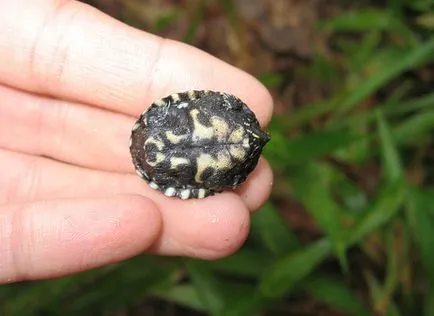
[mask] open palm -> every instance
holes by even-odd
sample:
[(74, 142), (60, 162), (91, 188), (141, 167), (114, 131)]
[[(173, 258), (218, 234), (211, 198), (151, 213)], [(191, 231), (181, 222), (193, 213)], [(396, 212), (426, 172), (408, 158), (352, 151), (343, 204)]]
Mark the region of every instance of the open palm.
[(239, 248), (245, 239), (249, 228), (249, 212), (258, 208), (269, 195), (272, 179), (270, 168), (263, 159), (246, 182), (237, 192), (226, 192), (201, 200), (181, 200), (167, 197), (149, 188), (134, 172), (128, 148), (130, 130), (136, 118), (153, 100), (175, 92), (191, 89), (206, 89), (224, 91), (237, 95), (252, 108), (263, 126), (267, 123), (271, 113), (272, 101), (266, 89), (250, 76), (190, 46), (167, 40), (130, 28), (79, 2), (54, 0), (0, 0), (0, 283), (59, 276), (84, 270), (130, 257), (144, 251), (165, 255), (181, 255), (212, 259), (227, 255)]

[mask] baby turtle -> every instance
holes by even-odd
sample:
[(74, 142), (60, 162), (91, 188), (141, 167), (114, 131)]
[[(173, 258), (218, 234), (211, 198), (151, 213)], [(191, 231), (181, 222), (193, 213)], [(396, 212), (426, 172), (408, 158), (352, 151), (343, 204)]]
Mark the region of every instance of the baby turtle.
[(203, 198), (226, 189), (234, 189), (242, 183), (256, 166), (263, 147), (270, 140), (270, 136), (262, 130), (253, 112), (238, 98), (232, 95), (221, 92), (191, 90), (186, 92), (176, 93), (153, 102), (149, 108), (143, 112), (138, 120), (133, 126), (130, 141), (130, 151), (136, 171), (151, 187), (162, 192), (167, 196), (177, 197), (182, 199), (197, 198)]

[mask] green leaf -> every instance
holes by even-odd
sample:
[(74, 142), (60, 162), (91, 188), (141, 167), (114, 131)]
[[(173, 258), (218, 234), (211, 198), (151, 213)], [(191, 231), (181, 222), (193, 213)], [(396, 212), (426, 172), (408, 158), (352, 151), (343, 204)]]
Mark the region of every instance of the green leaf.
[(426, 277), (429, 279), (432, 286), (434, 283), (434, 253), (433, 249), (434, 241), (434, 190), (430, 189), (418, 189), (414, 188), (409, 190), (408, 220), (409, 220), (414, 238), (419, 251), (422, 262), (426, 273)]
[(206, 309), (202, 302), (199, 298), (197, 291), (193, 286), (189, 285), (178, 285), (165, 289), (161, 289), (153, 290), (151, 293), (155, 296), (180, 305), (189, 308), (206, 313)]
[(322, 239), (307, 246), (280, 259), (276, 260), (274, 264), (264, 273), (260, 281), (260, 290), (263, 295), (270, 298), (280, 298), (288, 292), (292, 290), (295, 286), (309, 275), (330, 253), (331, 247), (330, 242), (326, 239)]
[(348, 216), (354, 217), (362, 211), (366, 209), (369, 205), (369, 201), (367, 196), (365, 192), (358, 186), (344, 175), (340, 175), (339, 180), (334, 186), (334, 194), (338, 200), (342, 200), (342, 207), (345, 215)]
[(66, 315), (94, 315), (100, 312), (118, 311), (143, 300), (153, 289), (160, 288), (166, 288), (171, 286), (178, 281), (180, 274), (179, 268), (171, 262), (167, 260), (161, 260), (160, 258), (142, 255), (117, 265), (116, 269), (107, 274), (102, 278), (97, 279), (90, 283), (81, 287), (79, 291), (73, 295), (71, 295), (63, 301), (56, 302), (54, 306), (54, 310), (61, 310)]
[(423, 308), (424, 312), (423, 315), (426, 316), (430, 316), (434, 315), (434, 290), (433, 285), (431, 282), (428, 286), (428, 290), (427, 288), (424, 299), (425, 300)]
[(101, 312), (109, 310), (117, 310), (141, 299), (148, 293), (151, 287), (165, 283), (166, 285), (176, 279), (177, 271), (173, 264), (169, 264), (150, 256), (138, 256), (134, 258), (115, 265), (108, 266), (72, 276), (51, 280), (34, 282), (26, 284), (18, 284), (19, 291), (12, 297), (3, 303), (1, 307), (6, 315), (33, 315), (39, 312), (47, 314), (61, 310), (63, 315), (93, 315), (97, 312)]
[(198, 260), (190, 259), (186, 259), (185, 264), (191, 278), (192, 283), (202, 304), (210, 314), (215, 315), (219, 315), (219, 314), (227, 304), (225, 301), (225, 296), (221, 289), (221, 285), (211, 270), (207, 267), (205, 262), (202, 262)]
[(164, 13), (157, 17), (156, 21), (154, 22), (153, 31), (153, 32), (157, 33), (160, 32), (167, 27), (174, 23), (179, 17), (179, 10), (172, 10)]
[[(429, 137), (432, 135), (432, 131), (434, 131), (434, 111), (424, 111), (407, 119), (393, 129), (393, 136), (396, 143), (400, 144), (412, 142), (412, 141), (419, 140), (424, 137)], [(434, 106), (434, 102), (432, 105)]]
[(386, 180), (394, 183), (403, 177), (403, 171), (398, 152), (393, 141), (393, 138), (389, 127), (385, 121), (382, 114), (379, 110), (377, 113), (377, 121), (381, 145), (382, 161), (382, 165), (385, 171)]
[(369, 316), (370, 314), (352, 292), (349, 286), (345, 285), (343, 281), (333, 277), (320, 275), (322, 276), (313, 276), (304, 282), (302, 286), (304, 290), (305, 290), (319, 301), (323, 302), (336, 309), (354, 316)]
[(282, 75), (275, 73), (265, 73), (258, 76), (258, 80), (263, 84), (268, 87), (273, 88), (271, 87), (276, 87), (278, 86), (283, 82), (284, 78)]
[(434, 1), (432, 0), (409, 0), (408, 3), (408, 4), (412, 9), (417, 10), (422, 12), (431, 11), (433, 10), (434, 6)]
[(405, 50), (389, 49), (381, 53), (377, 54), (376, 63), (376, 71), (370, 77), (361, 79), (354, 89), (349, 93), (347, 98), (342, 103), (337, 114), (342, 114), (346, 113), (380, 88), (402, 73), (409, 70), (423, 65), (434, 57), (434, 39), (432, 39), (411, 50)]
[(248, 277), (257, 277), (262, 274), (264, 270), (273, 260), (268, 251), (261, 251), (261, 249), (255, 249), (255, 250), (245, 247), (240, 250), (234, 254), (222, 259), (209, 262), (209, 265), (213, 270), (237, 276)]
[(393, 116), (408, 113), (414, 111), (428, 108), (432, 108), (434, 105), (434, 93), (428, 93), (416, 98), (412, 99), (403, 101), (399, 103), (388, 103), (381, 109), (385, 115), (391, 115)]
[(270, 202), (268, 202), (262, 207), (260, 211), (253, 215), (252, 220), (252, 230), (251, 235), (255, 236), (269, 251), (278, 256), (293, 250), (299, 245), (296, 237), (293, 233), (290, 228), (282, 218), (278, 212)]
[(294, 139), (288, 140), (281, 134), (278, 132), (275, 133), (271, 130), (273, 137), (268, 146), (265, 146), (264, 153), (267, 158), (269, 157), (277, 163), (275, 164), (283, 164), (287, 165), (292, 164), (294, 165), (318, 158), (331, 153), (338, 149), (349, 145), (358, 139), (360, 139), (360, 136), (341, 130), (335, 131), (323, 131), (299, 137)]
[(192, 43), (196, 36), (198, 32), (200, 26), (204, 19), (204, 11), (205, 9), (204, 2), (200, 1), (199, 2), (195, 1), (186, 4), (187, 7), (190, 14), (188, 26), (187, 30), (186, 30), (184, 35), (182, 41), (186, 43)]
[(341, 221), (341, 211), (339, 206), (332, 197), (329, 189), (332, 170), (326, 166), (316, 163), (310, 163), (303, 167), (299, 167), (292, 175), (292, 181), (295, 197), (302, 203), (309, 213), (313, 216), (315, 220), (330, 238), (334, 249), (339, 258), (344, 269), (346, 269), (345, 247), (346, 241), (343, 234), (344, 230)]
[[(253, 311), (262, 309), (268, 302), (258, 295), (255, 287), (253, 287), (248, 283), (236, 282), (232, 282), (220, 279), (218, 287), (221, 294), (224, 299), (226, 305), (224, 309), (218, 312), (218, 316), (254, 315)], [(153, 295), (189, 308), (206, 313), (209, 309), (203, 305), (203, 301), (200, 297), (196, 288), (191, 285), (179, 285), (163, 290), (154, 291)]]
[(390, 118), (415, 111), (424, 109), (434, 107), (434, 93), (430, 93), (414, 99), (402, 101), (397, 103), (394, 102), (381, 105), (377, 105), (374, 109), (366, 111), (355, 116), (350, 116), (346, 118), (342, 118), (341, 120), (330, 123), (330, 127), (337, 128), (341, 128), (347, 126), (352, 126), (359, 122), (363, 122), (372, 121), (376, 119), (378, 110), (382, 111), (384, 116)]
[(423, 14), (417, 17), (416, 22), (419, 25), (427, 29), (434, 30), (434, 13), (432, 12), (424, 14)]
[[(400, 237), (400, 238), (396, 238), (396, 232), (391, 224), (385, 232), (386, 241), (384, 247), (386, 251), (387, 255), (386, 275), (384, 283), (382, 287), (378, 289), (377, 297), (377, 301), (384, 306), (389, 306), (390, 302), (391, 302), (399, 284), (402, 265), (401, 262), (401, 257), (403, 256), (401, 252), (399, 252), (403, 250), (401, 239), (405, 239), (405, 235)], [(402, 247), (397, 248), (398, 244)], [(396, 219), (395, 222), (399, 222)], [(400, 239), (400, 241), (396, 240)]]
[(394, 217), (400, 209), (405, 200), (406, 194), (406, 184), (402, 181), (394, 183), (385, 183), (380, 189), (377, 198), (369, 208), (363, 215), (361, 219), (356, 223), (355, 227), (351, 228), (348, 239), (349, 245), (357, 243), (368, 234), (380, 228), (394, 218)]
[(376, 278), (369, 272), (365, 272), (366, 283), (367, 283), (370, 291), (371, 297), (374, 307), (376, 314), (380, 315), (393, 316), (399, 316), (401, 315), (397, 306), (391, 301), (386, 303), (388, 304), (384, 304), (381, 300), (382, 296), (382, 290), (381, 286)]
[(107, 269), (99, 269), (97, 270), (91, 271), (72, 276), (65, 277), (53, 280), (39, 281), (26, 284), (16, 284), (8, 286), (14, 295), (8, 298), (4, 302), (0, 302), (0, 314), (11, 315), (32, 315), (39, 310), (50, 306), (61, 300), (65, 294), (71, 294), (71, 290), (78, 288), (90, 280), (97, 278), (107, 273)]
[(397, 21), (395, 17), (384, 10), (367, 9), (365, 10), (359, 10), (351, 12), (347, 12), (344, 14), (333, 18), (320, 24), (320, 27), (336, 32), (339, 31), (360, 31), (385, 30), (392, 29), (397, 25)]
[(225, 291), (227, 299), (228, 304), (226, 308), (218, 316), (222, 316), (257, 315), (262, 315), (261, 311), (270, 303), (258, 293), (257, 288), (253, 287), (249, 284), (243, 284), (243, 286), (236, 285), (232, 283), (227, 283), (225, 287)]
[(222, 312), (220, 316), (236, 316), (243, 315), (256, 316), (254, 315), (260, 316), (264, 314), (261, 310), (263, 310), (271, 304), (259, 295), (252, 295), (246, 298), (243, 302), (241, 299), (237, 305), (230, 306)]
[(331, 111), (341, 104), (343, 98), (339, 95), (335, 95), (329, 99), (318, 101), (317, 103), (311, 104), (307, 106), (302, 107), (293, 113), (289, 116), (284, 116), (285, 123), (285, 127), (289, 129), (290, 128), (294, 128), (302, 125), (309, 122), (322, 115)]
[(361, 73), (368, 62), (370, 62), (375, 51), (380, 45), (382, 40), (382, 36), (381, 32), (377, 31), (369, 31), (364, 34), (360, 42), (354, 43), (352, 44), (355, 46), (351, 47), (351, 51), (346, 54), (349, 60), (348, 62), (351, 72)]

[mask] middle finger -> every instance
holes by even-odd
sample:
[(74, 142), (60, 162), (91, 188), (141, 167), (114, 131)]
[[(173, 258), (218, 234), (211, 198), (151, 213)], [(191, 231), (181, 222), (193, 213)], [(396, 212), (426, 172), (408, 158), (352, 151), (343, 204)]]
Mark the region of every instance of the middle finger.
[(0, 148), (36, 155), (43, 155), (65, 162), (90, 168), (118, 172), (133, 172), (128, 146), (130, 130), (135, 118), (76, 103), (57, 100), (21, 91), (8, 87), (0, 85)]

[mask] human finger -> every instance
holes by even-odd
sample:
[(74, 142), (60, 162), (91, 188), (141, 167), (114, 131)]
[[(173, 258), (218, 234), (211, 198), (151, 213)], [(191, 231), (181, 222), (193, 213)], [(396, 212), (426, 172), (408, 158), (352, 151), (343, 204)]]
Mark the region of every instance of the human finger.
[(261, 157), (258, 162), (257, 166), (254, 170), (248, 177), (247, 181), (242, 184), (236, 191), (236, 192), (244, 202), (251, 211), (256, 211), (264, 204), (266, 200), (270, 195), (273, 184), (273, 174), (270, 166), (266, 160)]
[[(70, 99), (135, 116), (142, 112), (154, 100), (175, 92), (192, 89), (222, 90), (236, 95), (248, 104), (256, 114), (263, 125), (267, 123), (271, 115), (272, 101), (267, 89), (250, 75), (197, 49), (179, 42), (164, 39), (129, 27), (78, 1), (42, 0), (27, 1), (18, 0), (4, 4), (0, 16), (0, 64), (9, 65), (0, 69), (0, 82), (22, 89), (63, 98)], [(15, 23), (18, 12), (25, 23)]]
[(233, 252), (241, 246), (247, 235), (249, 227), (249, 211), (246, 205), (236, 193), (227, 192), (200, 200), (194, 199), (183, 201), (165, 196), (160, 192), (152, 189), (134, 174), (120, 174), (82, 168), (65, 164), (41, 157), (31, 156), (0, 150), (0, 188), (0, 205), (32, 202), (51, 199), (86, 198), (101, 198), (129, 194), (145, 196), (155, 202), (162, 215), (164, 226), (163, 232), (153, 248), (156, 253), (167, 255), (182, 255), (195, 256), (201, 258), (220, 258)]
[(117, 196), (112, 198), (98, 199), (81, 199), (41, 201), (32, 203), (13, 204), (0, 206), (0, 258), (0, 283), (7, 283), (28, 280), (57, 277), (86, 270), (125, 259), (142, 252), (149, 248), (159, 236), (162, 226), (160, 214), (154, 203), (144, 197), (134, 196)]
[(36, 155), (40, 155), (49, 157), (72, 164), (90, 168), (118, 172), (134, 172), (128, 147), (129, 138), (134, 119), (128, 116), (73, 102), (64, 101), (17, 90), (13, 88), (0, 85), (0, 148)]

